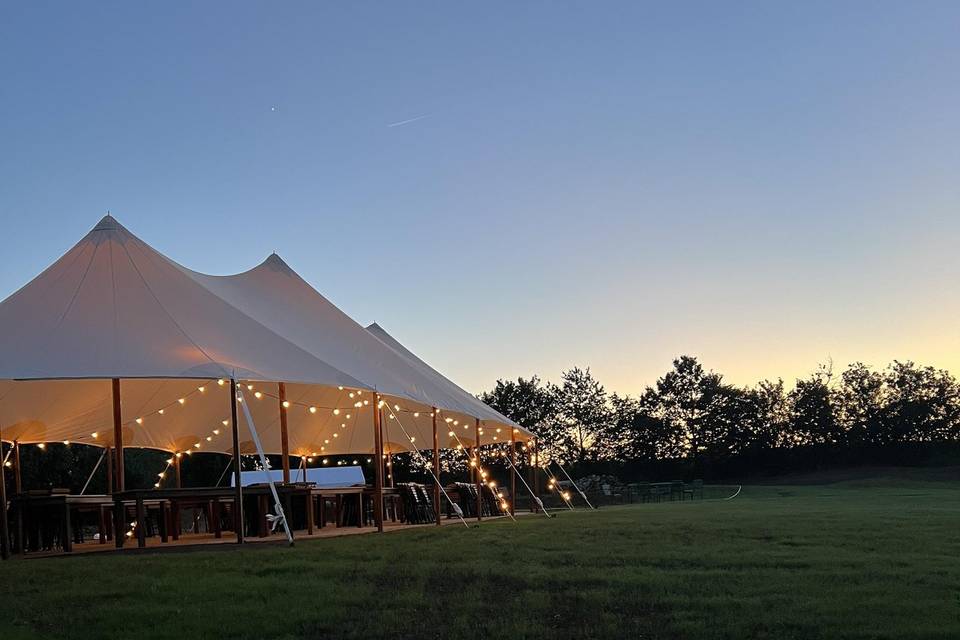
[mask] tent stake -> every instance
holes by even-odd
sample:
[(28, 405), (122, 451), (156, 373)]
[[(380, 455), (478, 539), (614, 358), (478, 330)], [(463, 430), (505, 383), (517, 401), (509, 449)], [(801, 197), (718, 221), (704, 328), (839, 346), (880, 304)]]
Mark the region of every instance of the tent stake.
[(238, 392), (236, 380), (231, 378), (230, 384), (231, 396), (231, 412), (233, 447), (233, 461), (235, 481), (234, 513), (235, 529), (238, 544), (244, 544), (244, 528), (243, 503), (241, 475), (241, 464), (239, 446), (239, 432), (237, 406)]

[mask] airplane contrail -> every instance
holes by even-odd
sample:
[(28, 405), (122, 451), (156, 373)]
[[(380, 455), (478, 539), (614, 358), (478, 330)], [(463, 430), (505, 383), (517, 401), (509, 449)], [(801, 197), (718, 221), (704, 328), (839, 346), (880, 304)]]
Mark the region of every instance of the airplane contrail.
[(396, 127), (404, 125), (418, 121), (428, 117), (429, 114), (425, 114), (420, 116), (392, 123), (387, 125), (389, 128)]

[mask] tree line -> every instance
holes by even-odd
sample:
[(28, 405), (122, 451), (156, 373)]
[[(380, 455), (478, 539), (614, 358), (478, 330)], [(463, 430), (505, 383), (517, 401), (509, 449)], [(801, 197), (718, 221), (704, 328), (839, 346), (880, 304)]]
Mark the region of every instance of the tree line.
[(629, 475), (646, 476), (665, 473), (712, 477), (796, 470), (865, 463), (896, 464), (956, 463), (960, 438), (960, 389), (955, 378), (945, 370), (896, 361), (879, 371), (857, 361), (838, 374), (827, 364), (788, 389), (782, 380), (764, 380), (749, 388), (726, 383), (721, 374), (705, 369), (695, 357), (681, 356), (674, 361), (671, 369), (636, 397), (609, 393), (588, 369), (573, 368), (563, 373), (558, 384), (542, 382), (538, 376), (499, 381), (479, 398), (538, 435), (543, 459), (575, 466), (578, 471), (619, 469)]

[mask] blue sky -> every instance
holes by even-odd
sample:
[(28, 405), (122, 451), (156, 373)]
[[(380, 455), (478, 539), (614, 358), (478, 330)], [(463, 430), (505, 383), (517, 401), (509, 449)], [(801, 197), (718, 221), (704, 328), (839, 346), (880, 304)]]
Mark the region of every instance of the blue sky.
[(0, 269), (0, 298), (16, 290), (81, 238), (107, 210), (151, 245), (192, 268), (216, 274), (245, 270), (275, 250), (323, 293), (363, 324), (375, 320), (471, 391), (487, 389), (496, 378), (538, 373), (551, 380), (572, 365), (589, 366), (614, 391), (637, 394), (682, 353), (694, 354), (736, 383), (781, 376), (789, 382), (831, 357), (839, 367), (858, 359), (880, 367), (896, 357), (959, 369), (960, 258), (954, 246), (960, 230), (960, 4), (951, 2), (669, 3), (198, 3), (29, 3), (0, 6), (0, 213), (6, 242)]

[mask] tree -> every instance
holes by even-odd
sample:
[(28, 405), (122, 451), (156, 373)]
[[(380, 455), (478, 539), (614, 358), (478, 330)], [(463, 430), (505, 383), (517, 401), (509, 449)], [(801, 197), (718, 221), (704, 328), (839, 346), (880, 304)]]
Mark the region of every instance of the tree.
[(763, 380), (747, 392), (748, 397), (754, 413), (749, 424), (749, 448), (757, 452), (779, 447), (787, 446), (787, 436), (791, 415), (788, 401), (782, 379), (775, 381)]
[(882, 375), (872, 371), (862, 363), (858, 362), (851, 365), (841, 375), (839, 387), (835, 394), (834, 402), (839, 428), (844, 432), (846, 444), (857, 447), (877, 441), (882, 437), (885, 396), (884, 389), (884, 379)]
[(721, 377), (716, 374), (705, 372), (695, 357), (683, 356), (673, 361), (673, 368), (656, 382), (656, 411), (664, 422), (668, 429), (673, 432), (669, 454), (673, 457), (689, 457), (695, 460), (700, 452), (708, 425), (705, 419), (711, 397), (720, 383)]
[(605, 389), (592, 375), (589, 369), (576, 368), (563, 372), (561, 385), (550, 385), (554, 412), (553, 418), (544, 424), (544, 449), (546, 454), (562, 463), (581, 463), (614, 458), (616, 448), (604, 436), (609, 433), (612, 416), (609, 402)]
[(527, 379), (520, 377), (515, 381), (497, 380), (494, 390), (480, 394), (479, 399), (523, 427), (536, 433), (546, 423), (554, 418), (554, 398), (549, 389), (541, 385), (540, 379), (535, 375)]
[(960, 434), (957, 423), (960, 416), (960, 402), (956, 381), (948, 372), (930, 367), (919, 368), (911, 362), (895, 361), (888, 369), (884, 377), (887, 393), (887, 400), (884, 410), (883, 429), (877, 440), (885, 444), (913, 441), (927, 442), (949, 440), (956, 440)]
[(806, 380), (798, 380), (795, 387), (788, 396), (792, 412), (789, 443), (794, 446), (821, 444), (840, 444), (844, 443), (843, 432), (836, 419), (831, 391), (829, 385), (831, 378), (828, 370), (822, 369)]

